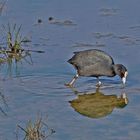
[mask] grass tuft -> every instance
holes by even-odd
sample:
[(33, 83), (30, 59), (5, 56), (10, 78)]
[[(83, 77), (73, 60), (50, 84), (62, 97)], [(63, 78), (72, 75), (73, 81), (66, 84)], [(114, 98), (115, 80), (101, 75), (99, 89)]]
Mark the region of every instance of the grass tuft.
[(24, 46), (26, 42), (27, 43), (32, 42), (28, 40), (30, 39), (27, 39), (27, 37), (22, 37), (21, 31), (21, 27), (23, 26), (19, 25), (21, 26), (17, 26), (15, 23), (13, 26), (8, 23), (7, 26), (3, 25), (2, 27), (4, 31), (4, 37), (5, 43), (2, 43), (1, 47), (0, 45), (0, 53), (2, 57), (1, 57), (2, 62), (13, 62), (13, 61), (17, 62), (21, 60), (22, 59), (23, 59), (28, 56), (32, 56), (31, 55), (29, 51), (24, 49), (23, 46)]
[[(45, 124), (42, 120), (42, 118), (40, 118), (38, 119), (33, 123), (30, 119), (28, 122), (26, 126), (26, 128), (24, 128), (19, 125), (17, 125), (25, 134), (24, 140), (47, 140), (48, 137), (54, 133), (56, 132), (54, 130), (49, 128), (47, 124)], [(47, 133), (46, 130), (46, 129), (48, 129)], [(18, 140), (18, 136), (17, 139)]]

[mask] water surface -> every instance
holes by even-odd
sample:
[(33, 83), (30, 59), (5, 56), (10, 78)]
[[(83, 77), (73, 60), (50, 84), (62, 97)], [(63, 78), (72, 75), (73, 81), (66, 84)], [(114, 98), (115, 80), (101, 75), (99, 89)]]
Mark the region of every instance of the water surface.
[[(61, 0), (44, 0), (26, 1), (11, 0), (6, 3), (5, 8), (1, 16), (0, 24), (15, 23), (19, 25), (22, 24), (22, 34), (29, 37), (32, 41), (29, 48), (36, 50), (42, 50), (46, 52), (42, 54), (32, 53), (33, 64), (31, 65), (24, 61), (18, 64), (17, 70), (16, 72), (14, 64), (10, 73), (6, 65), (1, 65), (0, 78), (0, 139), (5, 140), (15, 140), (15, 132), (17, 123), (26, 128), (26, 124), (29, 119), (35, 120), (39, 111), (43, 117), (48, 116), (47, 123), (49, 127), (54, 129), (57, 132), (48, 138), (51, 140), (83, 140), (87, 139), (108, 140), (139, 140), (139, 135), (140, 129), (139, 125), (140, 121), (140, 113), (139, 109), (140, 103), (140, 87), (139, 89), (140, 82), (139, 78), (140, 64), (139, 58), (140, 54), (140, 32), (139, 7), (140, 3), (138, 0), (130, 1), (132, 0), (104, 1), (92, 0), (84, 1), (86, 0), (77, 1), (73, 0), (69, 1)], [(105, 51), (111, 55), (114, 59), (115, 63), (123, 63), (128, 69), (129, 74), (126, 88), (124, 90), (121, 86), (119, 77), (115, 77), (111, 79), (102, 77), (101, 80), (104, 84), (100, 91), (103, 95), (108, 96), (113, 95), (118, 97), (125, 93), (128, 99), (128, 104), (123, 108), (114, 108), (109, 114), (99, 118), (91, 118), (78, 113), (75, 109), (71, 107), (70, 101), (77, 99), (78, 95), (71, 89), (64, 86), (75, 74), (73, 67), (68, 64), (67, 60), (73, 55), (73, 51), (84, 50), (93, 48), (100, 49)], [(84, 94), (88, 92), (95, 93), (96, 89), (96, 79), (82, 77), (77, 80), (75, 86), (76, 90), (82, 94)], [(54, 17), (60, 24), (50, 24), (48, 20), (49, 17)], [(66, 25), (64, 21), (71, 21), (74, 25)], [(38, 24), (38, 19), (42, 19), (42, 23)], [(20, 134), (22, 139), (23, 133), (21, 130)]]

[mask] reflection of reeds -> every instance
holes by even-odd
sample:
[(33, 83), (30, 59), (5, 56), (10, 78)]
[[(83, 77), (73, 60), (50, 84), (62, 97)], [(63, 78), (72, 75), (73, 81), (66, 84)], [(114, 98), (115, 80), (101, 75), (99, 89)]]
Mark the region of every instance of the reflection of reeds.
[[(25, 131), (25, 135), (24, 140), (45, 140), (51, 135), (56, 132), (52, 129), (48, 128), (48, 125), (43, 122), (42, 119), (43, 118), (38, 118), (33, 124), (31, 120), (28, 121), (28, 122), (25, 129), (19, 125), (18, 124), (18, 128), (20, 128), (24, 133)], [(46, 132), (45, 129), (46, 127), (49, 131), (50, 132)], [(18, 140), (18, 136), (17, 135), (17, 140)]]
[[(8, 107), (8, 105), (6, 101), (5, 97), (0, 91), (0, 103), (1, 103), (6, 107)], [(2, 106), (0, 106), (0, 111), (3, 115), (7, 116), (7, 114), (4, 110)]]
[(3, 1), (5, 2), (0, 2), (0, 16), (2, 13), (4, 8), (7, 1)]

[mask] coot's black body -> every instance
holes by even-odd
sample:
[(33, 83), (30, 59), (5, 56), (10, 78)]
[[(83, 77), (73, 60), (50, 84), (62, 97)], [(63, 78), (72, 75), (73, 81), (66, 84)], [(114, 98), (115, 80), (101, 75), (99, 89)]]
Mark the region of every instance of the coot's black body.
[(111, 56), (110, 56), (104, 52), (100, 50), (85, 50), (87, 51), (75, 52), (74, 53), (75, 55), (70, 59), (67, 61), (70, 63), (77, 69), (79, 76), (92, 76), (96, 77), (103, 76), (114, 76), (115, 74), (113, 70), (112, 65), (114, 65), (114, 62)]
[[(72, 85), (79, 76), (86, 76), (97, 77), (97, 78), (101, 76), (105, 76), (112, 77), (116, 75), (119, 75), (122, 79), (125, 78), (126, 80), (127, 73), (127, 69), (121, 64), (114, 64), (112, 57), (103, 51), (95, 49), (91, 49), (93, 50), (87, 50), (78, 52), (74, 52), (74, 56), (70, 59), (67, 61), (71, 64), (76, 68), (77, 72), (76, 76), (73, 79), (68, 85)], [(126, 82), (124, 81), (123, 81), (124, 83)]]

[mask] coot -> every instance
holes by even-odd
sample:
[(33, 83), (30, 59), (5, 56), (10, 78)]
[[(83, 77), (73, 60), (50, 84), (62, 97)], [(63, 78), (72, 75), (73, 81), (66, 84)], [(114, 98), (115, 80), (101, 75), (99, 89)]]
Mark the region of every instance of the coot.
[(117, 75), (119, 75), (122, 80), (122, 81), (125, 86), (126, 80), (126, 78), (128, 74), (126, 67), (121, 64), (114, 64), (114, 62), (111, 56), (104, 52), (105, 51), (94, 49), (90, 49), (92, 50), (87, 50), (78, 52), (74, 52), (74, 56), (70, 59), (67, 61), (74, 66), (77, 72), (73, 79), (67, 84), (65, 85), (69, 86), (73, 86), (74, 83), (79, 76), (96, 77), (98, 80), (97, 86), (100, 86), (101, 84), (100, 80), (99, 82), (99, 77), (102, 76), (113, 77)]

